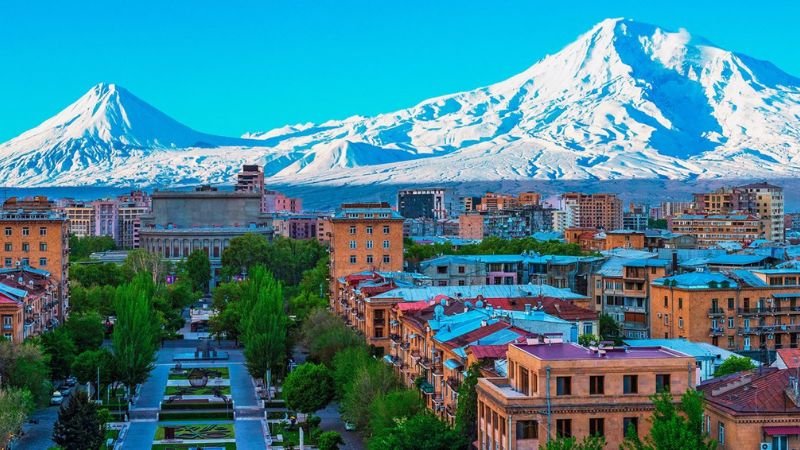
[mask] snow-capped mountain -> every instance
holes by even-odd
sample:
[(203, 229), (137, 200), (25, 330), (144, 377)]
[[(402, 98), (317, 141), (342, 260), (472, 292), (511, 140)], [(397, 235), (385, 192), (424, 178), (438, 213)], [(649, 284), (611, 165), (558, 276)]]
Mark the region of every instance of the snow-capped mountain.
[(159, 184), (230, 181), (241, 162), (261, 162), (275, 182), (347, 184), (506, 180), (666, 178), (673, 179), (797, 176), (800, 172), (800, 81), (770, 64), (717, 47), (684, 31), (671, 32), (630, 20), (612, 19), (601, 22), (558, 53), (546, 57), (522, 73), (488, 87), (427, 100), (411, 108), (374, 117), (352, 117), (344, 120), (287, 126), (262, 133), (246, 133), (241, 139), (210, 136), (187, 129), (117, 86), (99, 85), (56, 117), (0, 146), (0, 185)]

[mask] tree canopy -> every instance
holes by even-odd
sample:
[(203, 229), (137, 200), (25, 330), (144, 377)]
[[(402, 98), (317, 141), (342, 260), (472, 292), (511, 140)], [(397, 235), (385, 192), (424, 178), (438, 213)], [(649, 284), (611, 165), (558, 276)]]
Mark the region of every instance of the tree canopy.
[(60, 409), (58, 418), (54, 425), (53, 439), (63, 450), (74, 450), (97, 449), (103, 444), (104, 436), (104, 426), (98, 414), (98, 406), (88, 398), (86, 392), (79, 390), (72, 395), (66, 405)]
[(386, 434), (371, 439), (368, 446), (369, 450), (381, 450), (385, 449), (402, 450), (462, 450), (467, 444), (465, 437), (457, 431), (449, 427), (443, 422), (428, 412), (415, 415), (407, 419), (402, 419), (398, 421), (397, 425)]
[(211, 264), (207, 252), (200, 249), (195, 249), (188, 257), (185, 264), (186, 273), (190, 281), (192, 287), (195, 291), (206, 292), (208, 289), (208, 285), (211, 278)]
[(0, 375), (3, 381), (3, 388), (11, 387), (29, 391), (36, 406), (42, 406), (47, 404), (50, 398), (51, 391), (49, 362), (47, 357), (42, 351), (35, 341), (27, 341), (23, 343), (16, 343), (6, 340), (0, 340)]
[(746, 357), (733, 355), (726, 359), (716, 369), (714, 373), (714, 377), (719, 377), (735, 373), (746, 370), (754, 369), (755, 365), (751, 359)]
[(138, 384), (146, 380), (152, 368), (159, 339), (161, 323), (152, 307), (151, 299), (155, 288), (148, 274), (140, 274), (129, 284), (122, 285), (117, 288), (115, 303), (117, 318), (114, 328), (112, 339), (115, 358), (120, 375), (120, 380), (132, 389)]
[(241, 308), (248, 313), (241, 315), (240, 331), (242, 338), (247, 368), (252, 376), (257, 378), (264, 377), (268, 369), (275, 373), (282, 373), (285, 367), (287, 358), (287, 319), (281, 284), (261, 266), (255, 266), (248, 275), (248, 280), (242, 287)]
[(334, 398), (334, 385), (328, 368), (321, 364), (305, 363), (298, 366), (288, 374), (283, 384), (282, 392), (289, 408), (307, 414), (312, 413), (323, 408)]
[(642, 439), (631, 429), (627, 431), (626, 437), (621, 448), (625, 450), (680, 450), (685, 449), (708, 450), (717, 449), (717, 443), (709, 439), (702, 429), (703, 419), (703, 394), (690, 388), (682, 395), (680, 403), (676, 405), (671, 394), (668, 391), (650, 396), (655, 408), (651, 420), (652, 426), (649, 434)]
[(103, 322), (103, 318), (96, 312), (85, 312), (87, 313), (73, 314), (66, 320), (64, 327), (75, 345), (78, 354), (85, 351), (98, 349), (102, 344), (105, 332), (105, 326)]
[(16, 435), (20, 432), (26, 418), (27, 414), (33, 410), (34, 404), (33, 399), (29, 391), (23, 389), (9, 388), (0, 388), (0, 448), (6, 448), (12, 435)]
[(69, 240), (70, 259), (73, 261), (88, 259), (91, 253), (107, 251), (116, 249), (116, 245), (113, 238), (109, 236), (93, 236), (79, 237), (74, 235), (70, 235)]

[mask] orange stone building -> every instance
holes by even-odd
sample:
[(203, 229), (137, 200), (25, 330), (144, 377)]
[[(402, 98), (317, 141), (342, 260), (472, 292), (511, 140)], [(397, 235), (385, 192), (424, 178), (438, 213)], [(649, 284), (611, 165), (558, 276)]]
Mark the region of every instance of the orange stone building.
[(798, 389), (797, 370), (788, 369), (764, 368), (710, 380), (697, 387), (704, 395), (705, 402), (704, 431), (717, 441), (719, 448), (724, 450), (755, 449), (787, 450), (800, 448), (800, 389)]
[(58, 292), (59, 283), (47, 271), (26, 267), (8, 269), (0, 267), (0, 335), (15, 342), (20, 342), (29, 337), (41, 334), (60, 324), (65, 314), (65, 305)]
[(725, 274), (714, 272), (696, 272), (677, 275), (653, 281), (650, 288), (650, 328), (652, 338), (684, 338), (694, 341), (707, 342), (720, 347), (736, 351), (757, 352), (763, 349), (797, 348), (800, 344), (800, 269), (740, 269), (729, 271)]
[(478, 406), (478, 440), (475, 444), (482, 450), (537, 450), (550, 439), (558, 437), (574, 437), (579, 440), (591, 434), (605, 437), (608, 449), (619, 447), (628, 429), (632, 428), (641, 436), (648, 434), (653, 406), (649, 397), (655, 393), (667, 390), (678, 396), (692, 387), (695, 360), (690, 356), (660, 347), (624, 348), (585, 348), (573, 343), (550, 343), (540, 340), (530, 339), (524, 344), (510, 344), (507, 353), (507, 378), (481, 378), (477, 384)]
[(336, 298), (336, 283), (339, 278), (362, 271), (371, 271), (398, 272), (403, 270), (403, 218), (386, 203), (361, 203), (343, 204), (331, 219), (330, 224), (331, 241), (330, 260), (331, 298)]
[(614, 194), (608, 194), (600, 193), (594, 194), (574, 193), (565, 193), (562, 197), (564, 208), (567, 212), (568, 221), (567, 227), (586, 227), (594, 229), (602, 228), (606, 230), (615, 230), (623, 228), (623, 220), (622, 201)]

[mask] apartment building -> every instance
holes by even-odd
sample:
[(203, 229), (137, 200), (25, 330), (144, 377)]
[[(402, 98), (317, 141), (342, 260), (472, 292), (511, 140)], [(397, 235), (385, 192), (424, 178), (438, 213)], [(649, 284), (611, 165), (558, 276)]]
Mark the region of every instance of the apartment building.
[(650, 294), (650, 324), (651, 336), (655, 338), (686, 338), (693, 341), (707, 342), (713, 345), (748, 354), (756, 359), (762, 359), (762, 351), (786, 348), (798, 348), (800, 331), (800, 269), (737, 269), (724, 272), (688, 272), (651, 281)]
[(24, 266), (17, 268), (0, 268), (0, 335), (14, 342), (21, 342), (25, 339), (41, 334), (60, 324), (66, 316), (67, 302), (59, 289), (60, 285), (47, 271)]
[(292, 239), (299, 239), (303, 240), (310, 239), (318, 239), (318, 230), (319, 216), (316, 214), (298, 214), (278, 213), (273, 216), (272, 222), (274, 230), (276, 236), (281, 236)]
[(149, 212), (150, 206), (146, 206), (136, 203), (124, 203), (118, 205), (118, 222), (117, 247), (125, 249), (135, 249), (140, 247), (141, 217)]
[(756, 216), (748, 214), (683, 214), (667, 219), (669, 231), (696, 237), (698, 248), (708, 248), (716, 246), (718, 243), (727, 241), (738, 242), (746, 245), (751, 242), (765, 237), (764, 227), (761, 219)]
[(536, 232), (553, 230), (553, 209), (537, 205), (529, 205), (510, 208), (482, 211), (459, 215), (459, 237), (466, 239), (481, 239), (492, 236), (508, 239), (515, 239), (529, 237)]
[(614, 194), (592, 194), (576, 193), (567, 193), (562, 196), (563, 209), (567, 212), (567, 227), (582, 227), (596, 229), (601, 228), (607, 230), (615, 230), (623, 228), (623, 220), (622, 201)]
[(711, 380), (697, 387), (704, 394), (705, 406), (703, 429), (711, 438), (715, 439), (722, 450), (754, 449), (789, 450), (800, 447), (800, 394), (797, 371), (793, 369), (761, 368)]
[[(387, 272), (398, 272), (403, 270), (403, 218), (385, 202), (381, 203), (357, 203), (343, 204), (331, 219), (330, 278), (333, 284), (337, 279), (356, 272), (377, 270)], [(332, 295), (336, 286), (332, 284)]]
[(449, 198), (447, 190), (443, 188), (419, 188), (417, 189), (406, 189), (398, 191), (397, 204), (397, 210), (401, 216), (407, 219), (418, 219), (422, 218), (427, 219), (442, 220), (449, 217), (452, 209), (449, 203)]
[(68, 234), (80, 237), (94, 236), (96, 231), (95, 218), (95, 210), (90, 203), (86, 203), (76, 202), (62, 208), (67, 219), (68, 227)]
[(696, 212), (705, 214), (718, 215), (734, 214), (739, 212), (760, 217), (765, 240), (784, 241), (784, 201), (782, 188), (765, 182), (761, 182), (728, 188), (723, 188), (713, 192), (694, 194), (694, 208)]
[(523, 343), (510, 344), (507, 351), (507, 377), (480, 378), (477, 386), (478, 404), (478, 436), (477, 447), (482, 450), (534, 450), (555, 437), (574, 437), (579, 440), (590, 435), (604, 436), (609, 448), (618, 448), (628, 430), (632, 429), (642, 437), (649, 432), (653, 406), (649, 396), (666, 390), (678, 396), (693, 386), (694, 359), (688, 355), (662, 348), (586, 348), (573, 343), (559, 343), (530, 339)]
[(255, 165), (245, 164), (237, 175), (237, 179), (234, 187), (234, 191), (262, 193), (265, 189), (264, 174), (261, 166)]

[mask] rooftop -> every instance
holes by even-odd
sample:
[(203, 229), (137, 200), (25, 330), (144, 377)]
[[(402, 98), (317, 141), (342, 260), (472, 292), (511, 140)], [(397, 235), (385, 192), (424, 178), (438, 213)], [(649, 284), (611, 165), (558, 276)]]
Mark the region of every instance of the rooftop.
[(729, 288), (736, 288), (740, 285), (736, 281), (718, 272), (689, 272), (681, 274), (657, 279), (653, 281), (653, 284), (665, 286), (671, 285), (687, 289), (707, 289), (715, 284), (719, 286), (723, 283), (727, 283)]
[(731, 356), (739, 356), (734, 353), (729, 351), (704, 342), (695, 342), (684, 339), (631, 339), (624, 342), (631, 347), (662, 347), (671, 349), (694, 357), (698, 359), (711, 360), (720, 359), (720, 361)]
[(728, 410), (735, 415), (748, 414), (761, 415), (771, 413), (788, 413), (797, 414), (800, 410), (787, 396), (786, 390), (789, 385), (789, 378), (795, 374), (795, 370), (768, 368), (762, 368), (753, 370), (741, 372), (727, 376), (710, 380), (699, 385), (697, 389), (703, 392), (706, 404)]
[(661, 347), (609, 348), (600, 350), (606, 352), (604, 357), (597, 352), (573, 343), (553, 343), (549, 344), (528, 345), (524, 344), (511, 344), (519, 349), (540, 360), (556, 361), (561, 360), (614, 360), (671, 358), (688, 357), (685, 354)]
[(423, 286), (400, 288), (375, 296), (374, 299), (400, 299), (404, 301), (413, 301), (430, 300), (439, 295), (444, 295), (450, 298), (478, 299), (478, 297), (485, 298), (512, 298), (535, 297), (548, 297), (564, 299), (585, 299), (586, 297), (566, 289), (556, 288), (545, 284), (539, 285), (527, 284), (525, 285), (480, 285), (458, 286)]
[(721, 255), (713, 257), (708, 260), (708, 264), (715, 265), (728, 265), (732, 266), (737, 265), (750, 265), (762, 263), (769, 258), (769, 256), (744, 254), (732, 254), (728, 255)]

